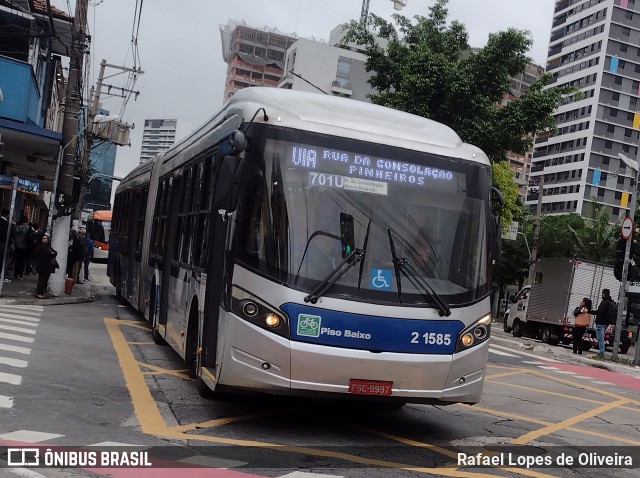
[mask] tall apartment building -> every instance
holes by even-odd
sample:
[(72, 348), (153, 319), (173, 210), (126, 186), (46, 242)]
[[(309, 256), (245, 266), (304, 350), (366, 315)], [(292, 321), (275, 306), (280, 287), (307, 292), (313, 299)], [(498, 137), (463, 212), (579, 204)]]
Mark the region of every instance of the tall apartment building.
[(140, 159), (140, 163), (150, 160), (159, 153), (168, 149), (174, 144), (175, 140), (177, 123), (177, 119), (147, 119), (144, 126)]
[[(531, 160), (533, 151), (529, 151), (524, 154), (517, 154), (513, 152), (508, 152), (507, 155), (508, 164), (514, 175), (514, 180), (518, 186), (519, 194), (524, 203), (526, 198), (531, 167)], [(544, 72), (544, 68), (538, 65), (532, 64), (526, 65), (525, 72), (511, 78), (510, 91), (503, 98), (502, 104), (506, 106), (508, 102), (519, 97), (526, 92), (531, 85), (542, 76)]]
[(228, 65), (224, 95), (225, 102), (237, 91), (250, 86), (263, 86), (276, 87), (283, 75), (286, 50), (295, 42), (296, 38), (266, 27), (261, 29), (247, 26), (244, 22), (229, 21), (229, 24), (220, 26), (223, 58)]
[[(554, 112), (559, 134), (539, 137), (535, 141), (531, 178), (544, 176), (542, 207), (544, 213), (578, 213), (584, 217), (591, 215), (591, 198), (611, 208), (611, 222), (618, 221), (628, 207), (633, 172), (617, 157), (619, 153), (635, 159), (638, 152), (640, 117), (638, 106), (640, 80), (640, 0), (557, 0), (554, 11), (546, 71), (551, 73), (553, 86), (567, 85), (576, 86), (583, 93), (583, 98), (570, 97)], [(534, 209), (539, 195), (530, 190), (526, 202)]]

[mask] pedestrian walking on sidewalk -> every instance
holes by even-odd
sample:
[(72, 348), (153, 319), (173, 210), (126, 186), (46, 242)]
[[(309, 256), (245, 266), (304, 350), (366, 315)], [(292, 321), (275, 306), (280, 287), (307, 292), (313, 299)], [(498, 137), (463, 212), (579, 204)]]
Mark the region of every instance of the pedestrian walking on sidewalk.
[(573, 331), (573, 354), (582, 354), (582, 339), (591, 318), (590, 314), (592, 303), (590, 299), (585, 297), (581, 301), (578, 307), (574, 311), (575, 321)]
[(40, 241), (36, 246), (34, 253), (38, 274), (38, 280), (36, 290), (36, 298), (43, 299), (47, 289), (48, 281), (50, 276), (59, 266), (56, 259), (57, 253), (49, 244), (49, 237), (47, 234), (43, 234)]

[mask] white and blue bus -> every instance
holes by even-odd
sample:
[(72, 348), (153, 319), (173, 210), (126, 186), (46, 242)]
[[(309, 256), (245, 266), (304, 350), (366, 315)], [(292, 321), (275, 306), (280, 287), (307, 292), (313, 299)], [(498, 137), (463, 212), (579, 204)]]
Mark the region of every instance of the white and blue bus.
[(238, 389), (277, 394), (366, 399), (392, 403), (477, 403), (481, 396), (489, 351), (491, 265), (499, 246), (499, 223), (492, 211), (492, 197), (502, 204), (499, 192), (492, 190), (490, 162), (480, 149), (462, 142), (450, 128), (430, 120), (371, 104), (332, 96), (271, 88), (250, 88), (239, 91), (211, 120), (174, 147), (132, 171), (117, 187), (107, 270), (117, 294), (143, 313), (150, 322), (154, 341), (171, 345), (185, 361), (202, 394)]

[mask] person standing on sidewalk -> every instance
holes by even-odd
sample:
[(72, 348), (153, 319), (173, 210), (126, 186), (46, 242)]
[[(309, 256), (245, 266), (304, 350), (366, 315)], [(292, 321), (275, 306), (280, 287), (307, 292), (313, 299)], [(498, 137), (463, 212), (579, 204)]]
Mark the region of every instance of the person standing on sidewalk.
[(36, 290), (36, 298), (44, 299), (47, 288), (49, 277), (59, 266), (56, 260), (57, 252), (49, 245), (49, 238), (47, 234), (43, 234), (34, 251), (34, 256), (38, 273), (38, 280)]
[(596, 316), (595, 323), (599, 350), (597, 355), (600, 359), (604, 357), (605, 349), (605, 331), (609, 324), (609, 313), (610, 307), (613, 301), (610, 295), (610, 290), (606, 288), (602, 290), (602, 299), (596, 311), (591, 311), (590, 313)]
[(27, 217), (23, 215), (15, 228), (15, 263), (14, 278), (21, 280), (23, 279), (23, 274), (29, 254), (29, 248), (31, 239), (33, 232)]
[(573, 354), (582, 354), (582, 342), (583, 336), (590, 321), (590, 314), (592, 303), (590, 299), (585, 297), (581, 301), (578, 307), (574, 311), (575, 321), (573, 331)]
[[(11, 230), (9, 218), (10, 213), (9, 209), (3, 208), (0, 212), (0, 271), (3, 266), (4, 255), (5, 253), (5, 249), (8, 249)], [(7, 253), (7, 265), (9, 258)]]
[(89, 262), (93, 259), (94, 253), (94, 241), (88, 236), (84, 230), (80, 230), (80, 236), (83, 241), (84, 263), (84, 280), (89, 282)]

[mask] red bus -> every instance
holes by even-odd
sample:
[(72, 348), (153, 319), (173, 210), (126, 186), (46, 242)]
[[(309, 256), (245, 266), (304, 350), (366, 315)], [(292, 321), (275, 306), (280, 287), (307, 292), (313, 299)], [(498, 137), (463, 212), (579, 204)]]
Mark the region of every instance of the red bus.
[(94, 260), (106, 260), (108, 256), (109, 246), (109, 239), (111, 227), (112, 211), (110, 210), (98, 210), (89, 214), (86, 224), (86, 230), (88, 235), (94, 242)]

